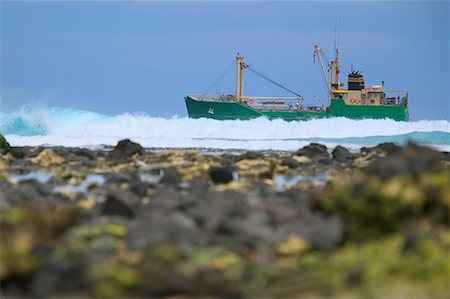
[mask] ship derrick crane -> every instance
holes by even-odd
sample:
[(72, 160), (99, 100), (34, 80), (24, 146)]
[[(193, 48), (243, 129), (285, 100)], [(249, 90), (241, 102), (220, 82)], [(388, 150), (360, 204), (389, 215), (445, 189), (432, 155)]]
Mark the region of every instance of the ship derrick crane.
[(323, 62), (321, 54), (321, 50), (320, 46), (316, 44), (315, 46), (314, 44), (314, 52), (313, 57), (315, 63), (315, 61), (316, 56), (317, 56), (321, 67), (324, 79), (327, 89), (329, 98), (331, 99), (331, 89), (326, 73)]
[(326, 86), (330, 100), (334, 92), (338, 92), (339, 88), (344, 84), (339, 82), (339, 75), (340, 71), (339, 69), (340, 65), (339, 56), (339, 48), (335, 46), (335, 55), (333, 60), (328, 65), (331, 77), (331, 84), (329, 83), (322, 58), (323, 55), (320, 46), (316, 44), (314, 47), (314, 55), (313, 53), (314, 63), (317, 55), (319, 61)]

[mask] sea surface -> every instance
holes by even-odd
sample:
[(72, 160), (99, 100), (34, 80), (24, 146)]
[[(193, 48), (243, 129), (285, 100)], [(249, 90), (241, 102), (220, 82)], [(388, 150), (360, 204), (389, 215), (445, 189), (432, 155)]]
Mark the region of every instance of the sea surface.
[(41, 145), (98, 148), (115, 145), (121, 139), (128, 138), (148, 148), (182, 148), (264, 150), (273, 150), (292, 151), (312, 142), (318, 142), (333, 147), (339, 144), (355, 150), (365, 146), (372, 146), (384, 142), (393, 142), (400, 145), (413, 141), (417, 143), (431, 146), (444, 151), (450, 151), (450, 122), (446, 120), (425, 120), (405, 122), (397, 122), (389, 119), (379, 120), (352, 120), (344, 118), (320, 119), (298, 122), (288, 122), (281, 120), (258, 119), (243, 121), (218, 121), (210, 119), (190, 119), (186, 117), (159, 118), (141, 114), (133, 114), (127, 113), (115, 116), (109, 116), (90, 111), (54, 107), (50, 108), (27, 108), (14, 111), (0, 111), (0, 131), (13, 146), (34, 146)]

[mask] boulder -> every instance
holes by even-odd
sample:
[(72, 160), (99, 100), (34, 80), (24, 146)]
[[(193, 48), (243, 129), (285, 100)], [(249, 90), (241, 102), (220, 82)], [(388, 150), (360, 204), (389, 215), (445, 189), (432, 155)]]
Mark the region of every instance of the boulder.
[(136, 143), (133, 142), (128, 139), (125, 139), (118, 142), (118, 143), (110, 153), (111, 157), (118, 159), (122, 159), (125, 158), (130, 157), (136, 154), (142, 154), (144, 153), (144, 149), (140, 144)]
[(384, 142), (386, 143), (381, 143), (377, 145), (374, 147), (363, 147), (361, 148), (361, 152), (366, 154), (372, 152), (383, 152), (388, 154), (392, 154), (400, 152), (402, 149), (403, 148), (391, 142)]
[(322, 163), (328, 163), (332, 160), (331, 159), (330, 155), (327, 150), (327, 147), (323, 145), (315, 143), (312, 143), (298, 150), (296, 154), (298, 156), (305, 156), (317, 162)]
[(261, 152), (251, 151), (247, 151), (247, 152), (241, 155), (237, 158), (238, 161), (243, 160), (247, 160), (260, 159), (264, 157), (264, 156)]
[(209, 175), (212, 181), (216, 184), (224, 184), (229, 182), (233, 180), (233, 175), (232, 171), (228, 168), (222, 167), (213, 167), (209, 169)]
[(353, 159), (353, 154), (346, 148), (339, 145), (335, 147), (332, 152), (333, 159), (334, 159), (340, 162), (346, 162), (352, 159)]
[(443, 153), (430, 148), (411, 143), (397, 153), (389, 154), (385, 157), (378, 158), (368, 165), (365, 170), (368, 172), (376, 175), (382, 179), (388, 179), (396, 175), (404, 173), (405, 174), (418, 175), (426, 171), (432, 171), (441, 167), (441, 162), (445, 157)]
[(120, 194), (121, 193), (113, 192), (109, 192), (107, 195), (106, 200), (103, 205), (102, 208), (102, 214), (112, 216), (121, 216), (127, 218), (134, 218), (134, 214), (135, 215), (134, 211), (128, 203), (124, 200)]
[(281, 160), (281, 165), (285, 166), (289, 166), (287, 167), (294, 169), (300, 166), (300, 162), (293, 158), (288, 156), (288, 157), (283, 158), (282, 162)]

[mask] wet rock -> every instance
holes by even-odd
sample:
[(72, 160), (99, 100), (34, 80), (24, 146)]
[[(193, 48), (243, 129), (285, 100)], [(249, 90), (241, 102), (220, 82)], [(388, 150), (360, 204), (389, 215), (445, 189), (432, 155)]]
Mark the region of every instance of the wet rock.
[(171, 185), (175, 185), (181, 182), (182, 181), (182, 177), (180, 173), (173, 167), (171, 167), (164, 170), (164, 174), (160, 182), (161, 183)]
[(224, 184), (229, 182), (233, 180), (233, 176), (232, 172), (229, 168), (219, 167), (213, 167), (209, 169), (209, 175), (212, 181), (216, 184)]
[(352, 159), (353, 158), (353, 154), (346, 148), (339, 145), (335, 147), (332, 152), (333, 159), (334, 159), (340, 162), (346, 162)]
[(264, 157), (264, 156), (261, 152), (251, 151), (247, 151), (247, 152), (241, 155), (237, 158), (238, 162), (240, 160), (247, 160), (260, 159)]
[(130, 157), (136, 154), (142, 154), (144, 153), (144, 149), (140, 144), (136, 143), (133, 142), (128, 139), (125, 139), (118, 142), (118, 143), (110, 153), (111, 157), (118, 159), (122, 159), (125, 158)]
[(301, 156), (305, 156), (314, 160), (320, 163), (329, 163), (331, 160), (330, 156), (327, 150), (327, 147), (323, 145), (315, 143), (312, 143), (308, 145), (297, 151), (296, 155)]
[(107, 195), (106, 200), (103, 205), (101, 210), (102, 214), (112, 216), (121, 216), (127, 218), (134, 218), (135, 213), (131, 206), (127, 202), (118, 192), (114, 192), (110, 191)]
[(283, 158), (282, 162), (281, 160), (281, 165), (287, 166), (292, 169), (298, 168), (301, 164), (295, 159), (291, 157), (288, 156), (288, 157)]

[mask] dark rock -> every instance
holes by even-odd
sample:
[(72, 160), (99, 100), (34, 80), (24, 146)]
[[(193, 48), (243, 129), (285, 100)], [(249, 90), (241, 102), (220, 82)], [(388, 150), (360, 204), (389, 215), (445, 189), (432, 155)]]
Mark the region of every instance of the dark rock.
[(296, 155), (301, 156), (305, 156), (314, 160), (320, 163), (328, 163), (332, 160), (327, 150), (327, 147), (323, 145), (315, 143), (312, 143), (308, 145), (297, 151)]
[(107, 195), (106, 200), (103, 205), (102, 208), (102, 214), (106, 215), (115, 216), (122, 216), (128, 218), (133, 218), (135, 214), (133, 209), (131, 207), (122, 197), (119, 192), (114, 192), (110, 191)]
[(139, 223), (135, 226), (131, 228), (127, 236), (128, 244), (130, 249), (141, 249), (146, 247), (149, 245), (160, 245), (170, 243), (177, 243), (181, 245), (189, 245), (202, 243), (203, 238), (197, 228), (194, 221), (185, 215), (180, 213), (175, 212), (175, 213), (156, 215), (148, 221)]
[(197, 177), (190, 181), (190, 189), (195, 190), (204, 190), (208, 188), (209, 187), (209, 183), (208, 182), (205, 178), (201, 177)]
[(30, 291), (34, 298), (46, 298), (50, 297), (50, 295), (56, 291), (58, 286), (60, 277), (57, 275), (62, 273), (56, 273), (56, 271), (47, 270), (46, 268), (41, 269), (35, 274), (31, 283), (31, 289)]
[(118, 143), (110, 153), (111, 156), (118, 159), (130, 157), (134, 155), (135, 154), (142, 154), (144, 153), (144, 149), (140, 144), (136, 143), (133, 142), (128, 139), (125, 139), (118, 142)]
[(267, 205), (267, 212), (271, 220), (272, 226), (278, 227), (294, 221), (299, 218), (299, 210), (301, 209), (295, 208), (286, 200), (282, 200), (274, 198), (269, 198)]
[(346, 162), (352, 159), (353, 158), (353, 154), (346, 148), (339, 145), (335, 147), (332, 152), (333, 159), (334, 159), (340, 162)]
[(233, 175), (232, 171), (228, 168), (220, 167), (213, 167), (209, 169), (209, 175), (212, 181), (216, 184), (224, 184), (229, 182), (233, 180)]
[(300, 163), (293, 158), (288, 156), (288, 157), (283, 158), (282, 162), (281, 160), (281, 165), (287, 166), (293, 169), (294, 169), (300, 166)]
[(244, 216), (247, 212), (247, 208), (245, 204), (245, 195), (235, 191), (218, 192), (216, 191), (209, 190), (197, 195), (197, 204), (186, 212), (200, 225), (209, 231), (214, 231), (225, 221), (231, 217)]
[(10, 150), (11, 155), (13, 155), (13, 157), (17, 159), (21, 159), (25, 157), (27, 154), (26, 148), (22, 147), (11, 147)]
[(444, 152), (446, 151), (442, 152), (442, 156), (444, 157), (442, 157), (443, 161), (450, 162), (450, 152)]
[(176, 210), (178, 206), (178, 199), (180, 195), (174, 188), (163, 187), (158, 189), (150, 201), (146, 206), (143, 212), (148, 213), (154, 213), (152, 212), (161, 213), (165, 213), (171, 211)]
[(296, 221), (287, 226), (283, 227), (281, 230), (285, 236), (295, 233), (309, 241), (312, 247), (317, 250), (329, 250), (333, 249), (342, 241), (343, 235), (343, 222), (338, 216), (326, 216), (316, 213), (315, 214), (309, 213), (303, 213), (303, 215)]
[(172, 185), (175, 185), (181, 182), (182, 181), (182, 177), (181, 175), (175, 168), (171, 167), (164, 170), (164, 174), (160, 182), (160, 183)]
[(222, 166), (227, 167), (231, 166), (235, 161), (237, 156), (229, 154), (224, 154), (221, 156), (221, 160), (220, 162)]
[(263, 158), (264, 156), (261, 152), (251, 151), (247, 151), (247, 152), (241, 155), (237, 158), (237, 161), (247, 159), (251, 160)]
[(36, 208), (46, 208), (51, 207), (59, 203), (59, 201), (55, 199), (52, 193), (52, 187), (47, 184), (42, 184), (34, 179), (28, 179), (20, 182), (9, 190), (4, 193), (5, 197), (10, 202), (21, 203), (29, 202), (33, 202)]
[(392, 154), (400, 152), (402, 149), (403, 148), (391, 142), (386, 142), (384, 143), (378, 144), (377, 146), (373, 147), (362, 147), (361, 150), (362, 153), (368, 153), (373, 151), (380, 152), (384, 152), (388, 154)]
[(21, 189), (22, 188), (26, 185), (31, 185), (32, 187), (39, 195), (48, 196), (52, 194), (53, 189), (50, 185), (41, 183), (38, 181), (34, 179), (30, 179), (19, 182), (21, 183), (19, 185)]
[(134, 192), (134, 193), (140, 197), (143, 197), (147, 195), (147, 189), (153, 187), (153, 185), (149, 183), (143, 182), (137, 180), (132, 182), (131, 182), (129, 187), (130, 191)]
[(0, 212), (2, 212), (8, 210), (11, 206), (10, 202), (7, 199), (5, 195), (6, 189), (1, 186), (0, 187)]
[(442, 166), (441, 162), (445, 156), (442, 153), (430, 148), (410, 143), (405, 148), (400, 151), (383, 158), (379, 158), (372, 162), (365, 170), (376, 175), (382, 179), (387, 179), (399, 174), (406, 173), (416, 176), (426, 171), (438, 169)]
[(87, 158), (93, 160), (97, 158), (97, 156), (96, 152), (88, 149), (76, 149), (74, 152), (74, 154), (78, 156), (82, 156)]

